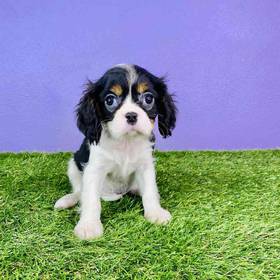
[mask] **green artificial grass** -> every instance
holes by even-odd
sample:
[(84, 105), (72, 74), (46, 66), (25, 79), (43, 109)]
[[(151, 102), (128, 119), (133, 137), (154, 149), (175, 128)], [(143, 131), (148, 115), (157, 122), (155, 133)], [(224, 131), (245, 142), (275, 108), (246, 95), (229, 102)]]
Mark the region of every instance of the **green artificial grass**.
[(169, 209), (173, 216), (172, 222), (167, 226), (158, 226), (150, 224), (144, 220), (141, 199), (127, 196), (116, 202), (102, 202), (102, 219), (104, 226), (104, 235), (101, 239), (90, 241), (80, 241), (72, 233), (79, 216), (76, 208), (56, 212), (53, 207), (55, 201), (70, 190), (66, 172), (67, 161), (70, 157), (70, 153), (45, 154), (41, 153), (0, 154), (0, 278), (19, 279), (250, 279), (280, 279), (280, 150), (264, 151), (230, 152), (157, 152), (157, 179), (163, 207)]

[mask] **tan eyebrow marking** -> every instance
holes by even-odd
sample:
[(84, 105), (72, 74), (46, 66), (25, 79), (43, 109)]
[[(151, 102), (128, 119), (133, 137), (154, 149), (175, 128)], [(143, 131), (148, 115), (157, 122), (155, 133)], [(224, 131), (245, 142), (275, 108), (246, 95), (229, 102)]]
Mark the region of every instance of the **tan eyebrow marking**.
[(110, 91), (111, 91), (117, 95), (118, 96), (122, 95), (123, 91), (122, 87), (118, 84), (113, 85), (110, 89)]
[(137, 91), (140, 93), (144, 93), (148, 88), (148, 84), (145, 82), (141, 82), (143, 83), (139, 83), (137, 86)]

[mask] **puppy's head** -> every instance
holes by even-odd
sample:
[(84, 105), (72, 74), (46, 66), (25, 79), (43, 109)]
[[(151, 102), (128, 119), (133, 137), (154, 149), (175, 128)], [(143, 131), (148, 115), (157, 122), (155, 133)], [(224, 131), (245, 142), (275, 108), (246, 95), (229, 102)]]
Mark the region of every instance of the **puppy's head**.
[(84, 135), (92, 142), (98, 143), (100, 138), (102, 129), (105, 129), (111, 137), (118, 139), (124, 137), (132, 137), (138, 135), (150, 137), (153, 129), (156, 117), (158, 117), (158, 125), (160, 133), (163, 137), (170, 136), (176, 121), (176, 108), (172, 96), (168, 92), (164, 80), (153, 75), (146, 70), (138, 66), (134, 65), (120, 64), (110, 69), (98, 80), (94, 83), (90, 81), (89, 82), (83, 96), (80, 101), (77, 108), (77, 125)]

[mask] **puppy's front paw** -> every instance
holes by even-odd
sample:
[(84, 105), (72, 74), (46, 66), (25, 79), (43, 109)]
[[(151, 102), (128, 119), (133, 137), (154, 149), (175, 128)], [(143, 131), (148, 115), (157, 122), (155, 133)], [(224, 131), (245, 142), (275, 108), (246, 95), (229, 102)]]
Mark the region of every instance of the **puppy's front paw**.
[(166, 224), (171, 220), (171, 216), (170, 212), (160, 207), (161, 208), (158, 208), (148, 212), (145, 212), (145, 217), (149, 222), (157, 224)]
[(75, 235), (79, 238), (83, 240), (88, 240), (101, 237), (103, 234), (103, 226), (101, 222), (102, 221), (89, 222), (79, 221), (74, 230)]

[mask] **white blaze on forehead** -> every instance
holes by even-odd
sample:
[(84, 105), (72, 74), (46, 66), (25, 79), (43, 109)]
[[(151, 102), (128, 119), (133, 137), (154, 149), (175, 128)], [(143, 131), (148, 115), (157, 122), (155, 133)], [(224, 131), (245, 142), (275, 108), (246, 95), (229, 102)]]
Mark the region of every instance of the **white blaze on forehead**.
[(117, 64), (119, 65), (115, 65), (115, 67), (118, 67), (123, 69), (126, 70), (127, 74), (128, 75), (126, 75), (129, 88), (129, 91), (127, 96), (125, 99), (124, 103), (127, 104), (131, 104), (133, 103), (132, 98), (132, 86), (135, 82), (136, 83), (138, 76), (134, 67), (134, 65), (130, 64)]
[(131, 88), (132, 86), (136, 81), (138, 77), (138, 76), (134, 67), (132, 64), (119, 64), (114, 66), (117, 67), (125, 69), (127, 72), (127, 78), (129, 86), (130, 92), (131, 94)]

